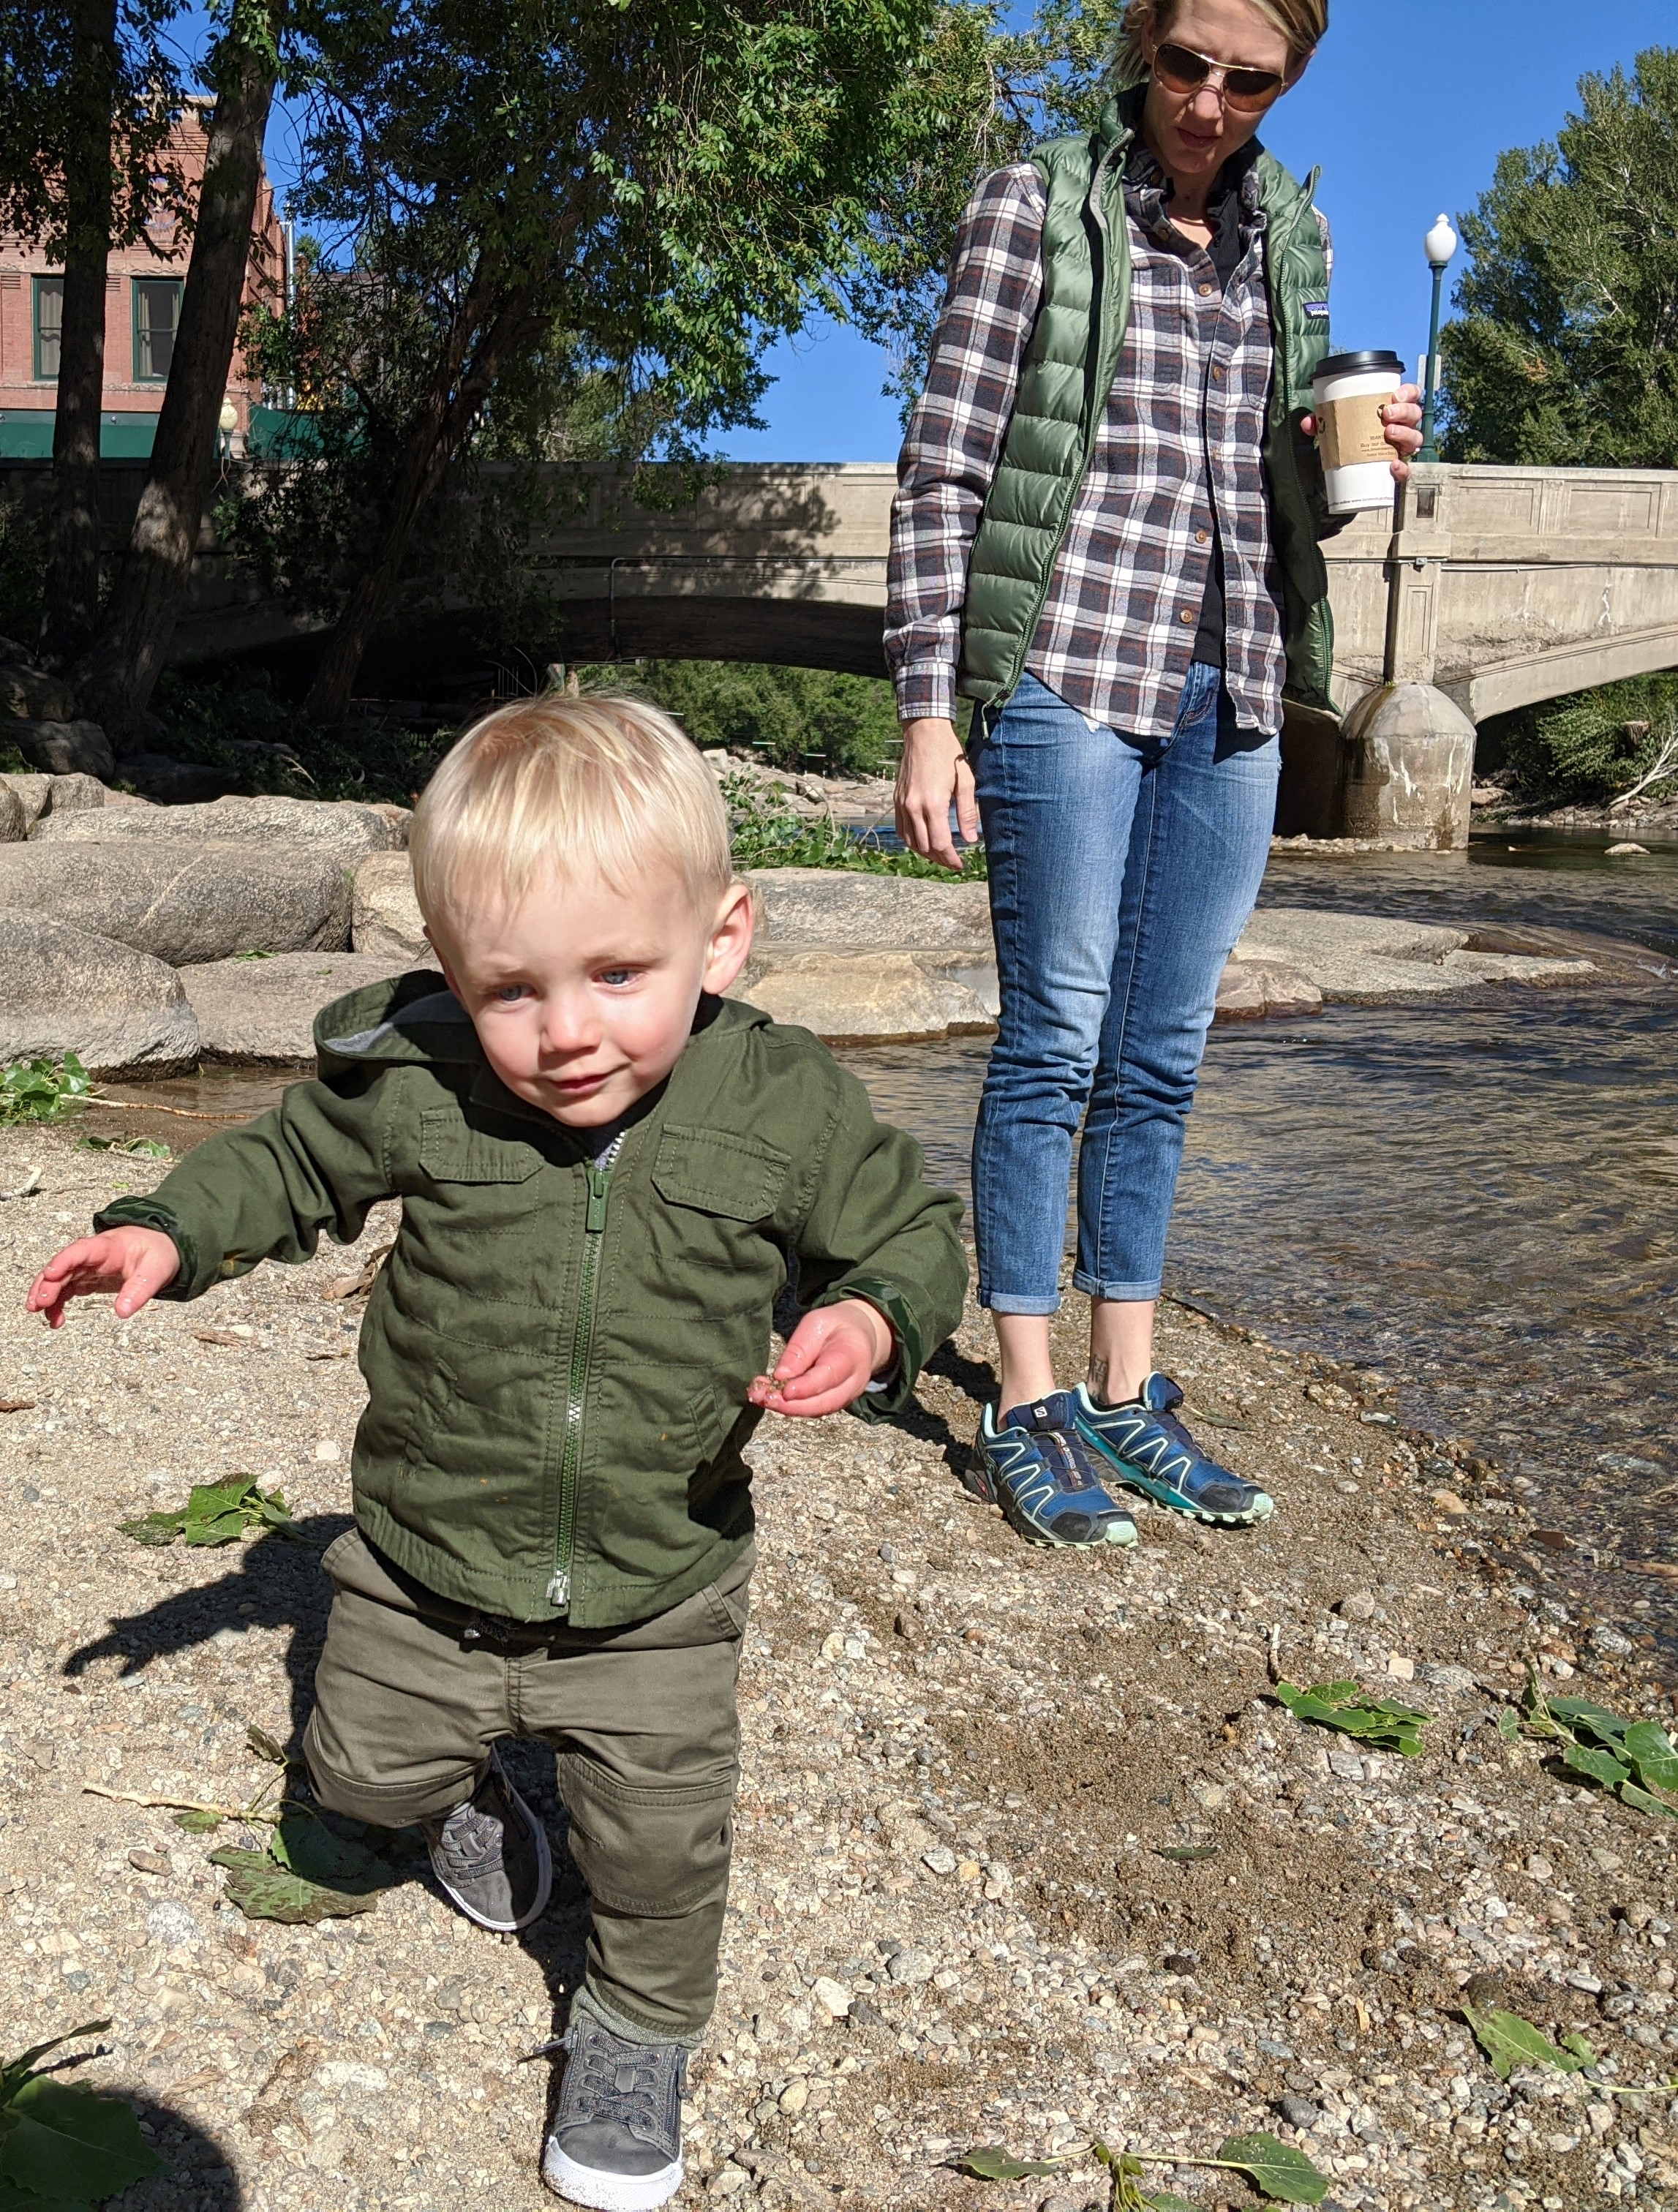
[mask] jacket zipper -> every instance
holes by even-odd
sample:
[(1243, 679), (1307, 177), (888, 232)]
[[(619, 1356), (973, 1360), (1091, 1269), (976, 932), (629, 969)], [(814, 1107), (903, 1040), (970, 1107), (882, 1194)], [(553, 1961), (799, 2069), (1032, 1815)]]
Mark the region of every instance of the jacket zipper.
[(587, 1188), (584, 1247), (576, 1313), (570, 1352), (555, 1565), (546, 1591), (546, 1601), (562, 1612), (568, 1611), (571, 1595), (577, 1483), (582, 1442), (585, 1391), (591, 1352), (596, 1291), (605, 1231), (610, 1178), (623, 1138), (619, 1133), (599, 1163), (584, 1161)]

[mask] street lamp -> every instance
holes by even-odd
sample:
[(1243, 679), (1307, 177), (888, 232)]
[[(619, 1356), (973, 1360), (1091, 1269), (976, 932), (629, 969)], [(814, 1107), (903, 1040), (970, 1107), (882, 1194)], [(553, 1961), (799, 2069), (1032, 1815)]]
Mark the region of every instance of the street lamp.
[(238, 427), (238, 410), (229, 396), (224, 399), (219, 412), (218, 420), (221, 444), (221, 458), (225, 464), (232, 457), (232, 438)]
[(1440, 458), (1435, 441), (1435, 421), (1439, 376), (1438, 345), (1442, 290), (1444, 271), (1458, 250), (1459, 240), (1444, 213), (1441, 213), (1424, 240), (1425, 252), (1432, 272), (1432, 317), (1426, 368), (1422, 444), (1418, 458), (1421, 462), (1434, 463)]

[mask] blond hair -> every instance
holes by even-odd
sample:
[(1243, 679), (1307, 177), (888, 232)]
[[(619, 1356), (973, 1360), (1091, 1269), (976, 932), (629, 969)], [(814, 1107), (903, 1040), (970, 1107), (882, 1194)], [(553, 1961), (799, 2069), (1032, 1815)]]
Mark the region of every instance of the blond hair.
[[(1180, 0), (1130, 0), (1122, 16), (1116, 50), (1115, 76), (1122, 86), (1145, 82), (1150, 73), (1142, 37), (1151, 22), (1157, 34), (1168, 33)], [(1248, 0), (1248, 4), (1287, 40), (1296, 66), (1308, 58), (1328, 32), (1329, 0)]]
[(674, 866), (696, 912), (718, 900), (733, 878), (727, 811), (708, 766), (674, 720), (646, 702), (626, 696), (550, 693), (501, 708), (478, 720), (447, 753), (418, 802), (410, 842), (416, 897), (428, 926), (448, 937), (471, 913), (516, 909), (543, 879), (596, 875), (619, 890), (632, 890), (653, 858)]

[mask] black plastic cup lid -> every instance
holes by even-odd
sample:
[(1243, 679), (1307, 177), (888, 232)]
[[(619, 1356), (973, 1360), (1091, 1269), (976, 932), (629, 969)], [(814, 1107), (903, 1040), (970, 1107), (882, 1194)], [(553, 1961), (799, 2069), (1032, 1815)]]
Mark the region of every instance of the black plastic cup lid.
[(1381, 372), (1403, 373), (1406, 364), (1395, 351), (1383, 349), (1363, 349), (1336, 354), (1325, 358), (1316, 370), (1314, 380), (1341, 376)]

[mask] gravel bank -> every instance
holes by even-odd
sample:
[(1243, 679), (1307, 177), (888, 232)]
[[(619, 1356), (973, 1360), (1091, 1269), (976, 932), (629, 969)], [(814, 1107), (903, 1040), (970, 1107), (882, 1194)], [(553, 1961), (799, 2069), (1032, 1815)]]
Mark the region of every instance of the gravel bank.
[[(1012, 2186), (963, 2179), (945, 2161), (976, 2140), (1037, 2155), (1105, 2138), (1207, 2155), (1231, 2128), (1266, 2127), (1310, 2148), (1341, 2207), (1408, 2212), (1678, 2203), (1678, 2106), (1548, 2072), (1494, 2079), (1456, 2009), (1470, 1975), (1499, 1976), (1504, 2000), (1549, 2028), (1582, 2027), (1624, 2083), (1678, 2075), (1675, 1852), (1661, 1824), (1566, 1784), (1499, 1740), (1491, 1717), (1528, 1656), (1613, 1704), (1652, 1698), (1626, 1637), (1582, 1623), (1523, 1516), (1469, 1454), (1381, 1423), (1381, 1380), (1329, 1373), (1176, 1308), (1164, 1355), (1232, 1464), (1271, 1483), (1280, 1510), (1263, 1530), (1217, 1538), (1152, 1513), (1133, 1556), (1027, 1551), (957, 1482), (988, 1376), (977, 1316), (944, 1352), (902, 1428), (766, 1426), (757, 1449), (763, 1561), (741, 1682), (746, 1768), (720, 2014), (694, 2082), (688, 2202), (896, 2208), (1104, 2204), (1093, 2166)], [(317, 1541), (345, 1525), (357, 1304), (322, 1296), (356, 1267), (341, 1251), (116, 1327), (106, 1308), (80, 1306), (57, 1338), (21, 1312), (27, 1274), (117, 1187), (150, 1185), (161, 1166), (80, 1152), (61, 1133), (0, 1132), (0, 1189), (43, 1166), (42, 1194), (0, 1204), (0, 2046), (11, 2051), (92, 2015), (115, 2020), (98, 2081), (143, 2103), (172, 2171), (119, 2200), (124, 2212), (533, 2212), (548, 2065), (522, 2063), (578, 1972), (581, 1913), (574, 1882), (524, 1942), (472, 1930), (415, 1878), (362, 1917), (304, 1929), (246, 1921), (223, 1902), (211, 1847), (156, 1812), (84, 1794), (82, 1784), (240, 1802), (261, 1777), (246, 1725), (289, 1739), (303, 1716), (327, 1595), (312, 1551), (270, 1539), (215, 1551), (141, 1550), (112, 1525), (237, 1468), (281, 1486)], [(1267, 1696), (1271, 1638), (1293, 1680), (1360, 1673), (1437, 1714), (1420, 1759), (1358, 1756), (1345, 1739), (1299, 1727)], [(1234, 2177), (1158, 2166), (1151, 2178), (1209, 2207), (1249, 2202)], [(514, 1763), (559, 1830), (550, 1756), (526, 1745)], [(1494, 1534), (1528, 1582), (1486, 1572)]]

